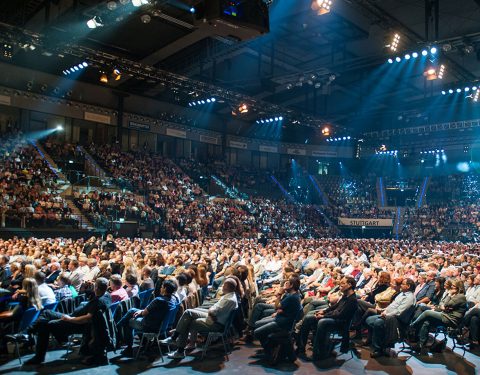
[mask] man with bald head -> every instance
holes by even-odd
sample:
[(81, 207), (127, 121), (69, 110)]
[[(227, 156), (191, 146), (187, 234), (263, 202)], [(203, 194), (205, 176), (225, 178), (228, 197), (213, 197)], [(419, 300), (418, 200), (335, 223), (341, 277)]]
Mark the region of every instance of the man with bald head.
[[(178, 349), (174, 352), (167, 354), (170, 359), (181, 359), (185, 358), (185, 349), (191, 349), (195, 348), (195, 343), (197, 332), (219, 332), (223, 330), (227, 322), (231, 312), (238, 307), (237, 297), (235, 291), (237, 287), (237, 281), (232, 278), (227, 278), (223, 284), (223, 295), (218, 302), (217, 302), (206, 311), (198, 309), (188, 309), (184, 312), (177, 325), (174, 335), (168, 339), (162, 340), (162, 343), (168, 345), (177, 345)], [(189, 346), (186, 345), (189, 334), (191, 334), (192, 340)]]

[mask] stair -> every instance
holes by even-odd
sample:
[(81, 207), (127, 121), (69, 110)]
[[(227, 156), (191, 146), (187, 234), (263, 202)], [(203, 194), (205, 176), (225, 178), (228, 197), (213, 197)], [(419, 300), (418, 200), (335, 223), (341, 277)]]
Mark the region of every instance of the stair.
[(78, 151), (85, 156), (85, 171), (86, 175), (100, 177), (98, 178), (103, 178), (108, 177), (108, 174), (97, 162), (88, 152), (84, 147), (79, 145), (78, 147), (77, 145), (77, 151)]
[(420, 191), (418, 196), (417, 198), (416, 207), (419, 208), (420, 208), (427, 203), (426, 200), (426, 195), (428, 188), (429, 183), (431, 179), (431, 177), (427, 176), (429, 177), (425, 177), (420, 187)]
[(63, 174), (58, 166), (50, 156), (40, 144), (39, 142), (35, 141), (31, 141), (31, 143), (38, 153), (47, 163), (47, 164), (51, 170), (57, 177), (59, 181), (69, 185), (69, 182), (65, 175)]
[(90, 221), (80, 210), (74, 203), (71, 199), (64, 198), (73, 215), (79, 219), (80, 223), (79, 227), (82, 229), (93, 230), (95, 229), (95, 227)]
[(397, 207), (395, 217), (394, 228), (393, 232), (395, 239), (399, 240), (402, 231), (403, 229), (405, 217), (405, 211), (406, 211), (405, 207)]
[(378, 177), (376, 181), (377, 202), (377, 204), (378, 208), (385, 208), (387, 200), (386, 197), (386, 191), (385, 189), (383, 177)]
[(324, 206), (328, 206), (329, 205), (329, 201), (327, 196), (321, 187), (318, 181), (314, 176), (310, 175), (309, 174), (309, 178), (313, 185), (315, 189), (321, 198)]

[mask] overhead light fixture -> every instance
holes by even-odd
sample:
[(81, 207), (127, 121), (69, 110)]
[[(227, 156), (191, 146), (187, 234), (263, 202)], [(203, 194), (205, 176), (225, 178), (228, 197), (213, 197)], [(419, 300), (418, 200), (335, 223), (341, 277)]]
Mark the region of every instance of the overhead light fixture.
[(243, 103), (238, 107), (238, 112), (242, 114), (248, 113), (249, 111), (247, 104)]
[(412, 55), (413, 58), (417, 58), (418, 57), (418, 53), (417, 52), (413, 52)]
[(423, 55), (421, 56), (427, 56), (428, 55), (428, 51), (426, 50), (422, 50), (421, 54)]
[(114, 69), (112, 73), (112, 75), (115, 81), (117, 81), (121, 79), (121, 73), (119, 69)]
[(478, 102), (480, 98), (480, 90), (476, 90), (474, 97), (473, 95), (473, 100), (474, 102)]
[(329, 136), (330, 134), (330, 128), (327, 126), (325, 126), (322, 130), (322, 135), (325, 136)]
[(438, 73), (438, 79), (443, 79), (446, 69), (445, 65), (441, 64)]
[(64, 129), (62, 125), (57, 125), (55, 129), (58, 131), (63, 131)]
[(142, 22), (142, 23), (146, 24), (151, 22), (151, 16), (149, 14), (145, 14), (140, 17)]
[(102, 27), (104, 26), (101, 19), (98, 17), (96, 16), (91, 19), (87, 21), (87, 25), (89, 27), (87, 28), (94, 29), (98, 27)]
[(430, 52), (432, 54), (436, 54), (437, 52), (437, 48), (435, 47), (431, 47)]
[(102, 73), (99, 80), (100, 80), (100, 82), (107, 84), (108, 82), (108, 77), (103, 71)]
[(435, 80), (438, 78), (437, 71), (434, 67), (429, 67), (424, 71), (423, 75), (425, 76), (428, 81)]
[(132, 5), (135, 7), (139, 7), (143, 5), (145, 5), (149, 3), (149, 0), (132, 0)]
[(190, 13), (194, 14), (195, 13), (195, 9), (196, 8), (192, 7), (189, 9)]
[(391, 52), (396, 52), (398, 48), (400, 41), (401, 38), (399, 34), (397, 33), (395, 33), (392, 38), (390, 42), (385, 45), (385, 47), (390, 49)]
[(107, 9), (112, 11), (116, 9), (117, 7), (117, 3), (114, 1), (108, 1), (107, 4)]
[(329, 13), (331, 10), (333, 0), (313, 0), (312, 2), (311, 9), (315, 11), (318, 15), (323, 15)]

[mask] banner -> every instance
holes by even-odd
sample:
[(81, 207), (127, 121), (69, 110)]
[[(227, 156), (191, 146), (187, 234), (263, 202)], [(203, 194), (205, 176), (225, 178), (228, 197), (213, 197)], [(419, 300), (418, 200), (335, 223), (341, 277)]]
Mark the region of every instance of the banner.
[(229, 146), (234, 148), (245, 149), (247, 148), (247, 143), (235, 141), (229, 141)]
[(180, 138), (186, 139), (186, 131), (175, 129), (170, 128), (166, 128), (166, 135), (175, 137)]
[(317, 151), (312, 151), (312, 156), (315, 157), (335, 157), (337, 156), (337, 152), (335, 151), (329, 151), (315, 150)]
[(84, 119), (90, 121), (96, 122), (98, 123), (111, 124), (111, 120), (110, 116), (106, 115), (99, 114), (95, 113), (88, 112), (84, 112)]
[(204, 135), (200, 135), (200, 142), (212, 144), (218, 144), (218, 138), (216, 137), (208, 136)]
[(306, 150), (304, 149), (296, 149), (288, 148), (287, 150), (287, 154), (294, 155), (306, 155)]
[(371, 227), (389, 227), (393, 226), (393, 220), (391, 219), (374, 219), (352, 218), (338, 218), (338, 221), (339, 225), (348, 226), (357, 226), (362, 227), (360, 226)]
[(7, 105), (11, 105), (11, 98), (10, 96), (0, 95), (0, 104)]
[(148, 124), (140, 123), (133, 121), (129, 121), (129, 128), (138, 130), (149, 131), (150, 129), (150, 125)]
[(259, 151), (266, 152), (274, 153), (278, 153), (278, 147), (274, 146), (259, 145)]

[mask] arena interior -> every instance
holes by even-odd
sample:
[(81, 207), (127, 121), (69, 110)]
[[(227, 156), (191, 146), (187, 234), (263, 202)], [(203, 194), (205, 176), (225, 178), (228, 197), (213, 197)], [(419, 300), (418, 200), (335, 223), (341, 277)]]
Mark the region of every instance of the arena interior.
[(0, 2), (0, 374), (205, 374), (220, 372), (250, 374), (430, 374), (477, 374), (480, 366), (480, 0), (4, 0)]

